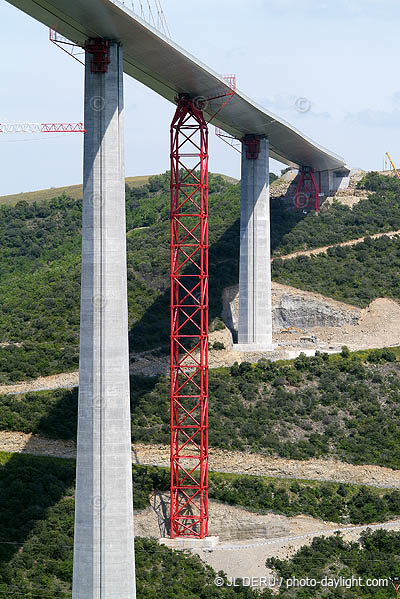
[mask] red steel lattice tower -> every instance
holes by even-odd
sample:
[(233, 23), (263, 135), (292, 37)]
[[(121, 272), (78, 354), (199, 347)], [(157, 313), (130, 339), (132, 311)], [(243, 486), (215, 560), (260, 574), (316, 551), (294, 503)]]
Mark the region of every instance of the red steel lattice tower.
[(199, 103), (183, 94), (179, 99), (177, 109), (171, 125), (171, 458), (171, 537), (193, 537), (202, 538), (208, 535), (208, 127)]
[(319, 177), (319, 184), (317, 183), (312, 167), (300, 167), (300, 175), (296, 190), (296, 209), (311, 208), (313, 202), (315, 211), (318, 214), (320, 210), (319, 201), (319, 194), (321, 185), (320, 182), (320, 174)]

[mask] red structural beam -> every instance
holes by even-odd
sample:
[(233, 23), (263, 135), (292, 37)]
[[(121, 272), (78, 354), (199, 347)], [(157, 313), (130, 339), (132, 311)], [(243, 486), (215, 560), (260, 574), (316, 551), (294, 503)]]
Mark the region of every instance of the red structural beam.
[(83, 123), (45, 123), (41, 125), (43, 126), (42, 131), (43, 133), (50, 132), (48, 133), (61, 132), (76, 132), (85, 133), (86, 131)]
[(171, 537), (193, 537), (202, 538), (208, 535), (208, 127), (198, 103), (183, 95), (179, 100), (177, 109), (171, 125), (171, 456)]
[(311, 167), (302, 167), (300, 171), (300, 176), (296, 190), (296, 209), (303, 209), (310, 208), (314, 202), (314, 211), (318, 214), (320, 210), (319, 201), (319, 196), (321, 184), (321, 178), (319, 172), (319, 184), (317, 184), (313, 170)]

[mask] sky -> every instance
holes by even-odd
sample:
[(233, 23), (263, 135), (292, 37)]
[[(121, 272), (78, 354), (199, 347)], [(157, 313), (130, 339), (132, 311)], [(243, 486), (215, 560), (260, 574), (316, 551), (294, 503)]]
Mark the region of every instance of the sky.
[[(387, 150), (400, 166), (400, 83), (397, 73), (397, 59), (400, 54), (400, 38), (398, 30), (400, 3), (396, 0), (223, 0), (161, 0), (173, 40), (219, 73), (236, 73), (239, 88), (257, 102), (270, 109), (321, 145), (345, 158), (348, 166), (372, 170), (382, 169), (384, 155)], [(0, 0), (0, 21), (2, 28), (0, 43), (0, 122), (63, 122), (83, 120), (83, 66), (49, 42), (47, 29), (5, 1)], [(10, 194), (82, 182), (82, 134), (46, 135), (0, 135), (0, 196)], [(131, 176), (165, 172), (169, 167), (169, 128), (174, 106), (131, 78), (125, 77), (126, 175)], [(211, 129), (210, 170), (240, 177), (240, 155), (217, 137)], [(285, 166), (271, 159), (271, 169), (277, 173)], [(131, 0), (124, 1), (130, 8)]]

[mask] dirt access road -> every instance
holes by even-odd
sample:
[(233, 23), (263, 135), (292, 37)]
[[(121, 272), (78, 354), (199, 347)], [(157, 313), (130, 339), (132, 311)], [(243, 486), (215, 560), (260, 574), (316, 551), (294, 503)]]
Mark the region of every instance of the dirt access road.
[[(233, 452), (210, 448), (210, 469), (215, 471), (240, 474), (244, 474), (282, 478), (295, 478), (307, 480), (338, 482), (360, 484), (383, 488), (400, 488), (400, 471), (373, 465), (354, 465), (334, 460), (313, 459), (309, 460), (294, 460), (264, 456), (257, 454), (241, 452)], [(76, 444), (72, 441), (66, 441), (46, 439), (35, 435), (18, 432), (0, 431), (0, 451), (66, 458), (75, 458), (76, 452)], [(132, 462), (138, 464), (169, 467), (169, 446), (158, 445), (132, 444)]]
[(386, 236), (392, 238), (400, 234), (400, 230), (383, 233), (378, 233), (347, 241), (329, 245), (321, 247), (308, 250), (301, 250), (294, 252), (290, 254), (286, 254), (281, 256), (274, 257), (271, 261), (275, 259), (287, 260), (295, 258), (299, 256), (308, 256), (322, 254), (327, 253), (328, 249), (337, 247), (341, 247), (352, 246), (365, 241), (366, 237), (370, 237), (372, 239), (377, 239)]

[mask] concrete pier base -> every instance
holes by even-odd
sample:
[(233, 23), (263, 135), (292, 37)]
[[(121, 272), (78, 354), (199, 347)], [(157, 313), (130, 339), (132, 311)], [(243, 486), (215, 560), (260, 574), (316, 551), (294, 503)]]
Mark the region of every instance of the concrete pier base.
[(274, 350), (274, 346), (271, 341), (271, 345), (257, 344), (233, 344), (232, 349), (234, 351), (243, 353), (246, 352), (250, 352), (254, 353), (261, 352), (270, 352)]
[(272, 351), (271, 269), (270, 262), (270, 219), (269, 196), (269, 141), (265, 138), (260, 138), (258, 158), (249, 157), (246, 151), (246, 143), (242, 144), (241, 212), (240, 225), (240, 257), (239, 290), (238, 344), (233, 346), (234, 350), (244, 352)]
[(118, 43), (110, 43), (110, 61), (107, 72), (90, 72), (91, 55), (86, 55), (85, 100), (84, 189), (83, 204), (80, 365), (78, 424), (77, 468), (73, 584), (72, 599), (136, 599), (135, 582), (129, 379), (125, 204), (123, 125), (123, 79), (122, 50)]
[(167, 546), (171, 549), (180, 550), (189, 550), (196, 549), (211, 550), (218, 545), (219, 541), (219, 536), (210, 536), (201, 539), (199, 538), (183, 538), (181, 537), (172, 539), (170, 538), (163, 538), (159, 539), (159, 544)]

